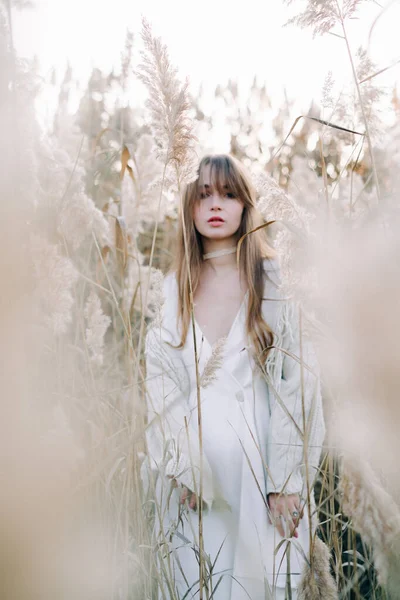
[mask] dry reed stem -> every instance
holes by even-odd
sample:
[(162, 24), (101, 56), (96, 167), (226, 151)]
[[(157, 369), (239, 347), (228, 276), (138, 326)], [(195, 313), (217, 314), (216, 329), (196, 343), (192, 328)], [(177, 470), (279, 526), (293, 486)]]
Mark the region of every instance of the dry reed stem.
[(188, 243), (186, 231), (186, 226), (184, 218), (183, 201), (183, 196), (181, 192), (178, 178), (178, 183), (181, 211), (181, 217), (183, 221), (183, 232), (185, 252), (185, 257), (189, 281), (189, 289), (191, 313), (192, 330), (194, 347), (194, 352), (196, 383), (197, 411), (198, 425), (199, 450), (200, 454), (200, 470), (199, 485), (198, 508), (199, 536), (199, 547), (200, 551), (199, 562), (199, 600), (203, 600), (204, 559), (203, 516), (203, 469), (204, 471), (202, 419), (201, 400), (201, 389), (197, 343), (194, 309), (194, 302), (190, 264)]
[(381, 197), (379, 180), (376, 165), (368, 121), (361, 92), (360, 86), (354, 62), (351, 50), (346, 28), (344, 20), (338, 1), (336, 0), (336, 4), (340, 15), (340, 21), (348, 55), (352, 70), (354, 81), (356, 88), (362, 114), (366, 131), (366, 137), (371, 160), (371, 164), (374, 175), (374, 183), (375, 183), (378, 200), (381, 201)]
[[(307, 494), (307, 499), (306, 497), (309, 525), (309, 538), (310, 548), (312, 548), (312, 538), (313, 534), (311, 506), (311, 494), (309, 474), (308, 453), (308, 426), (306, 418), (305, 397), (304, 375), (303, 360), (303, 338), (302, 315), (302, 311), (300, 307), (299, 312), (299, 349), (300, 371), (301, 405), (302, 403), (303, 434), (303, 452), (305, 468), (305, 475)], [(314, 569), (313, 560), (314, 554), (310, 552), (310, 566), (312, 574)], [(312, 411), (310, 411), (310, 419), (312, 415)]]

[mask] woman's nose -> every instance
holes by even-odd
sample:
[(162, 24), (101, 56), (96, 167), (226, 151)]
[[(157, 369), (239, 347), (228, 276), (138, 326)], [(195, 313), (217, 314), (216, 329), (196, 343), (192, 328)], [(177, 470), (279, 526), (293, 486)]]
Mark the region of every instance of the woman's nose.
[(217, 194), (212, 194), (214, 195), (210, 196), (211, 204), (211, 209), (216, 210), (220, 210), (221, 206), (221, 200), (219, 195)]

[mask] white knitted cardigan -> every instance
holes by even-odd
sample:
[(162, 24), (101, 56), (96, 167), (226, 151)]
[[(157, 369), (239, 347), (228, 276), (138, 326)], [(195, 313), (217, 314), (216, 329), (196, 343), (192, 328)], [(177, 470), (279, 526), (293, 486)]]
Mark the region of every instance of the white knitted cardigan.
[[(309, 483), (308, 490), (312, 488), (318, 465), (325, 432), (323, 417), (318, 365), (311, 341), (299, 330), (299, 305), (281, 294), (278, 262), (268, 258), (264, 263), (267, 279), (263, 297), (272, 301), (266, 304), (266, 319), (274, 332), (274, 347), (269, 351), (265, 364), (265, 376), (269, 389), (270, 417), (267, 492), (301, 493), (304, 497), (307, 492), (307, 474)], [(147, 435), (150, 456), (147, 461), (153, 471), (172, 477), (179, 475), (180, 482), (193, 489), (193, 477), (199, 472), (200, 458), (196, 435), (189, 436), (176, 425), (185, 421), (183, 398), (194, 391), (188, 372), (193, 365), (182, 366), (178, 350), (174, 354), (167, 342), (176, 344), (180, 341), (176, 326), (176, 299), (177, 289), (175, 277), (170, 275), (165, 278), (164, 292), (166, 298), (163, 325), (149, 329), (146, 340), (147, 392), (152, 397)], [(203, 499), (211, 506), (213, 500), (212, 475), (207, 463), (203, 456)], [(145, 478), (145, 463), (142, 470)]]
[[(265, 297), (274, 301), (268, 304), (266, 318), (274, 333), (274, 347), (269, 351), (265, 364), (264, 374), (269, 388), (270, 420), (267, 464), (269, 465), (266, 492), (299, 493), (311, 503), (312, 527), (314, 533), (317, 525), (313, 488), (318, 468), (325, 431), (322, 409), (321, 391), (318, 365), (312, 343), (299, 327), (300, 305), (291, 299), (284, 297), (281, 290), (278, 263), (274, 260), (266, 260), (264, 264), (266, 275)], [(146, 339), (147, 393), (152, 398), (146, 437), (148, 449), (141, 471), (146, 488), (150, 485), (153, 489), (155, 479), (159, 476), (171, 478), (176, 477), (184, 485), (191, 489), (198, 489), (200, 466), (201, 462), (203, 466), (203, 499), (208, 506), (212, 506), (214, 497), (212, 472), (204, 455), (201, 461), (197, 437), (178, 425), (185, 421), (185, 411), (182, 399), (187, 393), (192, 393), (188, 371), (193, 365), (182, 368), (182, 362), (178, 357), (180, 351), (172, 352), (168, 342), (175, 345), (181, 342), (176, 330), (176, 280), (172, 275), (165, 277), (164, 292), (166, 298), (163, 325), (149, 328)], [(329, 562), (329, 552), (325, 549), (325, 562)], [(302, 580), (306, 581), (310, 574), (307, 569)], [(329, 574), (329, 564), (325, 564), (325, 574)], [(330, 581), (331, 591), (334, 597), (334, 584)]]

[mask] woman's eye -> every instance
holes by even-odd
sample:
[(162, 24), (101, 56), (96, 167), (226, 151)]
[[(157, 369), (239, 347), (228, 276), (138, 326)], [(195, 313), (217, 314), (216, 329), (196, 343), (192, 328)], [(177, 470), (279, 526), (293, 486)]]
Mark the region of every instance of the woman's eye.
[[(208, 192), (201, 192), (200, 195), (200, 199), (203, 199), (211, 196), (211, 192), (207, 191)], [(225, 197), (230, 199), (234, 199), (236, 198), (235, 194), (231, 193), (232, 192), (227, 192), (226, 194), (225, 192)]]

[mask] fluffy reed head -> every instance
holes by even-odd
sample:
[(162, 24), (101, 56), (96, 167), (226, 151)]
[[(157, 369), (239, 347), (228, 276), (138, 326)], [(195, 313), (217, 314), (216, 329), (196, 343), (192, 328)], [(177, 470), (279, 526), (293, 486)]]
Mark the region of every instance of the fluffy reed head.
[[(305, 28), (310, 27), (313, 31), (314, 37), (318, 35), (322, 35), (329, 32), (337, 24), (343, 20), (353, 17), (359, 5), (366, 0), (344, 0), (340, 3), (335, 0), (307, 0), (307, 4), (303, 12), (293, 17), (289, 20), (288, 24), (294, 24), (300, 27)], [(285, 0), (286, 4), (291, 5), (295, 0)]]
[(298, 587), (298, 600), (338, 600), (338, 594), (336, 585), (330, 571), (330, 553), (325, 543), (319, 537), (314, 537), (311, 550), (312, 554), (312, 560), (305, 566), (300, 583)]
[(221, 338), (213, 345), (212, 353), (210, 357), (206, 363), (200, 380), (200, 385), (204, 388), (211, 384), (217, 377), (217, 373), (218, 369), (222, 366), (223, 362), (223, 358), (224, 348), (226, 342), (226, 338)]
[(177, 75), (177, 69), (172, 66), (169, 59), (167, 47), (162, 43), (161, 39), (154, 36), (148, 22), (143, 18), (142, 25), (142, 38), (145, 50), (142, 54), (142, 62), (139, 67), (138, 76), (146, 86), (149, 94), (147, 105), (150, 112), (152, 129), (159, 148), (159, 156), (166, 165), (172, 164), (178, 174), (178, 178), (182, 183), (190, 181), (193, 177), (193, 170), (196, 164), (196, 158), (194, 150), (195, 137), (192, 120), (189, 113), (191, 106), (188, 90), (188, 81), (181, 83)]
[(366, 461), (362, 461), (357, 458), (353, 457), (343, 462), (340, 487), (343, 499), (343, 509), (351, 518), (353, 527), (361, 534), (364, 541), (372, 547), (375, 565), (381, 585), (387, 586), (389, 577), (393, 580), (400, 568), (400, 509), (398, 505), (385, 490), (382, 483)]

